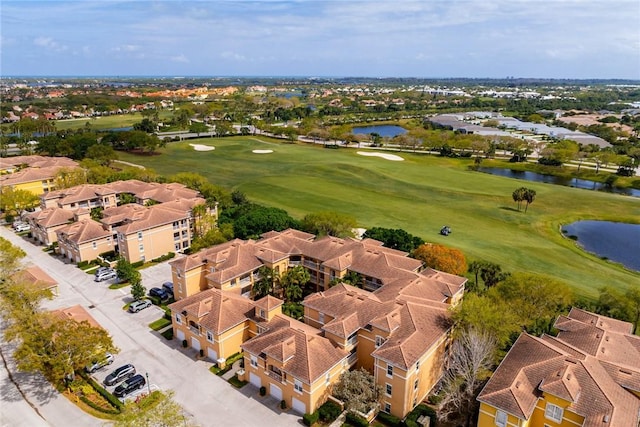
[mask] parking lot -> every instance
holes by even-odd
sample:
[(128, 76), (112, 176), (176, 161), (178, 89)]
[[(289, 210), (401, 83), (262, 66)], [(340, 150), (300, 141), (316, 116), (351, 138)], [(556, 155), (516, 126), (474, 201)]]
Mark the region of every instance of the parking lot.
[[(44, 309), (55, 309), (79, 304), (86, 308), (99, 324), (109, 332), (120, 351), (116, 354), (113, 363), (95, 373), (96, 378), (101, 384), (106, 375), (119, 366), (130, 363), (136, 367), (138, 373), (148, 376), (151, 386), (163, 390), (174, 390), (175, 400), (182, 405), (188, 417), (192, 417), (199, 426), (219, 425), (221, 419), (226, 425), (241, 426), (270, 425), (299, 425), (299, 416), (293, 413), (283, 412), (278, 408), (278, 402), (271, 402), (259, 396), (258, 391), (249, 385), (239, 390), (208, 370), (212, 363), (208, 359), (198, 360), (194, 349), (183, 349), (177, 340), (166, 341), (159, 333), (149, 329), (148, 324), (162, 317), (164, 313), (159, 307), (153, 306), (136, 313), (130, 313), (122, 308), (132, 300), (129, 287), (113, 290), (108, 287), (114, 280), (95, 282), (93, 274), (87, 274), (72, 264), (66, 264), (63, 260), (44, 253), (42, 248), (17, 235), (10, 228), (0, 227), (0, 235), (27, 252), (25, 266), (36, 264), (59, 283), (59, 292), (57, 297), (43, 304)], [(167, 262), (141, 270), (143, 287), (161, 287), (163, 282), (171, 280), (170, 267)]]

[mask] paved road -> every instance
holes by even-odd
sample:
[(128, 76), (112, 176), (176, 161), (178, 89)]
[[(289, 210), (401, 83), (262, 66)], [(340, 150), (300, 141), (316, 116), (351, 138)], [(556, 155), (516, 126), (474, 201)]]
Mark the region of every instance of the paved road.
[[(149, 376), (150, 383), (162, 389), (175, 391), (175, 398), (184, 408), (188, 417), (192, 417), (198, 425), (205, 427), (223, 424), (233, 426), (252, 426), (259, 425), (298, 426), (300, 417), (294, 413), (282, 412), (279, 408), (279, 402), (260, 397), (256, 389), (249, 385), (238, 391), (224, 380), (208, 371), (212, 363), (207, 360), (196, 360), (196, 350), (182, 348), (176, 340), (168, 341), (147, 327), (149, 323), (161, 317), (163, 312), (154, 306), (133, 315), (121, 309), (130, 299), (129, 289), (109, 290), (107, 282), (95, 283), (92, 276), (75, 267), (43, 252), (41, 248), (16, 235), (8, 228), (0, 226), (0, 235), (23, 249), (28, 254), (24, 265), (37, 264), (59, 282), (59, 295), (54, 299), (43, 304), (44, 309), (53, 309), (79, 304), (88, 309), (97, 322), (109, 331), (120, 350), (113, 364), (96, 373), (96, 378), (100, 381), (113, 369), (123, 364), (133, 363), (139, 372)], [(21, 378), (18, 382), (29, 400), (42, 414), (47, 423), (40, 424), (36, 421), (25, 425), (33, 426), (44, 425), (59, 426), (80, 425), (85, 426), (102, 425), (102, 421), (87, 416), (61, 396), (54, 396), (47, 392), (47, 399), (38, 398), (42, 391), (31, 385), (33, 379)], [(142, 270), (143, 285), (148, 289), (170, 279), (170, 266), (165, 263)], [(19, 408), (20, 412), (39, 418), (36, 412), (31, 409), (13, 393), (12, 407)], [(10, 391), (11, 387), (5, 380), (6, 370), (0, 378), (2, 390), (2, 413), (6, 402), (4, 390)], [(80, 423), (73, 423), (82, 417), (88, 418)], [(7, 422), (11, 426), (20, 425)]]

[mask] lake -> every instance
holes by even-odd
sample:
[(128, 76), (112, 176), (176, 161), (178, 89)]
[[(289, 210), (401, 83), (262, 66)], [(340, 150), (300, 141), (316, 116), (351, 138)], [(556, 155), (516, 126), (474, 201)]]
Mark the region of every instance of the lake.
[(526, 171), (522, 171), (500, 168), (496, 168), (480, 167), (478, 170), (485, 173), (512, 178), (535, 182), (547, 183), (572, 187), (613, 193), (636, 197), (640, 197), (640, 190), (629, 188), (618, 188), (614, 187), (610, 188), (603, 184), (595, 181), (573, 178), (560, 177), (551, 175), (546, 175), (534, 172)]
[(362, 134), (369, 135), (367, 134), (376, 133), (383, 137), (387, 137), (392, 138), (396, 136), (402, 134), (406, 134), (407, 130), (399, 126), (395, 125), (371, 125), (373, 126), (358, 127), (354, 127), (352, 131), (353, 135)]
[(626, 267), (633, 270), (640, 271), (640, 224), (631, 224), (605, 221), (585, 220), (562, 226), (562, 232), (567, 236), (576, 236), (578, 245), (587, 251), (595, 254), (600, 257), (609, 259), (622, 264)]

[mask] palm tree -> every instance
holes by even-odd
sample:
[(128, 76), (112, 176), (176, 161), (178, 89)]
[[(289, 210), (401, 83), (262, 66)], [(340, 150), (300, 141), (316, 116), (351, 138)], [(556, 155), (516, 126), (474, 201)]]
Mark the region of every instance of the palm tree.
[(527, 188), (525, 187), (521, 187), (517, 189), (512, 193), (512, 197), (515, 202), (517, 202), (518, 210), (519, 212), (521, 209), (521, 205), (523, 200), (525, 200), (525, 194), (527, 190)]
[(535, 199), (536, 195), (536, 191), (532, 189), (526, 189), (524, 196), (524, 200), (526, 201), (525, 212), (526, 214), (529, 204), (531, 204)]
[(252, 291), (253, 293), (254, 299), (258, 299), (273, 293), (274, 289), (275, 283), (279, 278), (275, 270), (266, 266), (261, 266), (258, 270), (259, 279), (253, 285)]

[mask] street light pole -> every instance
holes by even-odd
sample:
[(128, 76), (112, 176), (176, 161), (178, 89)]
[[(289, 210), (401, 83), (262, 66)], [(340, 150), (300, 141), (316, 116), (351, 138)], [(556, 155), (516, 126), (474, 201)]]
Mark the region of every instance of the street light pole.
[(149, 376), (147, 371), (146, 374), (146, 376), (148, 391), (149, 396), (151, 393), (150, 389)]

